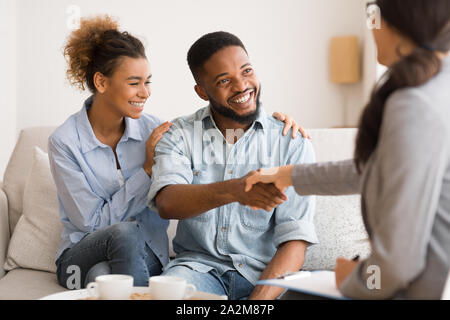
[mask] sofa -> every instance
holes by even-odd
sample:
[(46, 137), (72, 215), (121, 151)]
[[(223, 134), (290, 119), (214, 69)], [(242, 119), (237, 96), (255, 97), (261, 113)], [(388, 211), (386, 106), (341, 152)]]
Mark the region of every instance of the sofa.
[[(55, 272), (54, 259), (59, 242), (61, 226), (58, 219), (56, 190), (48, 166), (47, 139), (56, 127), (36, 127), (22, 130), (5, 171), (3, 180), (0, 184), (0, 300), (38, 299), (48, 295), (66, 290), (58, 284)], [(316, 197), (315, 225), (320, 243), (312, 246), (308, 247), (303, 270), (333, 270), (335, 259), (339, 256), (350, 258), (358, 254), (363, 258), (370, 254), (370, 247), (360, 213), (360, 195), (335, 197)], [(356, 129), (314, 129), (308, 131), (312, 137), (317, 161), (334, 161), (351, 158), (353, 152)], [(177, 221), (172, 220), (168, 232), (170, 243), (173, 238), (176, 230)], [(170, 246), (171, 258), (174, 253)], [(40, 156), (41, 162), (37, 162)]]

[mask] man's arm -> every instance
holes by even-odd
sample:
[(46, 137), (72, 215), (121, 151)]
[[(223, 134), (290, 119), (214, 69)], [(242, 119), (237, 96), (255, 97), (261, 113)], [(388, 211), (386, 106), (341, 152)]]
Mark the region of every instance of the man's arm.
[(230, 186), (234, 181), (231, 180), (223, 182), (201, 185), (190, 185), (184, 184), (170, 185), (165, 187), (159, 191), (155, 199), (156, 206), (161, 217), (165, 219), (183, 219), (195, 217), (214, 208), (222, 206), (233, 202), (233, 198), (229, 192)]
[[(260, 280), (276, 278), (290, 272), (295, 272), (300, 270), (304, 263), (305, 255), (307, 246), (306, 242), (299, 240), (294, 240), (283, 243), (279, 246), (276, 253), (261, 275)], [(284, 289), (278, 287), (257, 285), (249, 297), (250, 300), (272, 300), (278, 297), (282, 293)]]
[(246, 177), (238, 179), (233, 179), (221, 182), (201, 185), (175, 184), (166, 186), (159, 191), (155, 198), (155, 203), (161, 217), (165, 219), (185, 219), (194, 217), (215, 208), (234, 202), (238, 202), (243, 205), (253, 206), (257, 206), (269, 211), (281, 204), (287, 198), (272, 184), (256, 184), (254, 190), (247, 192), (243, 192), (244, 185)]

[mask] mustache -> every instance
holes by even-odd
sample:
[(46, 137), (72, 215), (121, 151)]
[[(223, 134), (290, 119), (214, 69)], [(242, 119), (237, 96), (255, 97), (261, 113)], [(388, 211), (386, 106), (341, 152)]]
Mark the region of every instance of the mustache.
[(247, 93), (250, 91), (256, 92), (257, 91), (256, 87), (252, 88), (248, 88), (245, 90), (241, 92), (239, 92), (234, 95), (230, 98), (227, 100), (229, 101), (240, 95)]

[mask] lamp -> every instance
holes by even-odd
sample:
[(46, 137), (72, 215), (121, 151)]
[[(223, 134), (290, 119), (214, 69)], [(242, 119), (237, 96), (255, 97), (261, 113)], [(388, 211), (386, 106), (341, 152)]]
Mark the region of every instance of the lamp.
[[(336, 84), (347, 85), (355, 84), (360, 81), (361, 67), (359, 43), (359, 40), (357, 36), (340, 36), (331, 38), (330, 51), (330, 74), (331, 82)], [(341, 88), (344, 96), (344, 120), (346, 126), (348, 123), (348, 88)]]

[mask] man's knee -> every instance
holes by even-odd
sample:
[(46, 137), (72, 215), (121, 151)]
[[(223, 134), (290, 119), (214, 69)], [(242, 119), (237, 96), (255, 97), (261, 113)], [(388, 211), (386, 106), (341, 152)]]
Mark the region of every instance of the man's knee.
[(196, 271), (186, 266), (178, 265), (165, 270), (162, 274), (164, 276), (169, 276), (180, 277), (186, 280), (186, 282), (195, 286), (198, 291), (206, 292), (215, 294), (220, 295), (227, 295), (227, 294), (220, 280), (210, 272), (203, 273), (203, 272)]
[(206, 281), (205, 277), (207, 277), (207, 274), (196, 271), (188, 267), (178, 265), (180, 266), (175, 266), (163, 271), (162, 276), (168, 276), (179, 277), (185, 279), (188, 284), (192, 284), (196, 286), (204, 281)]

